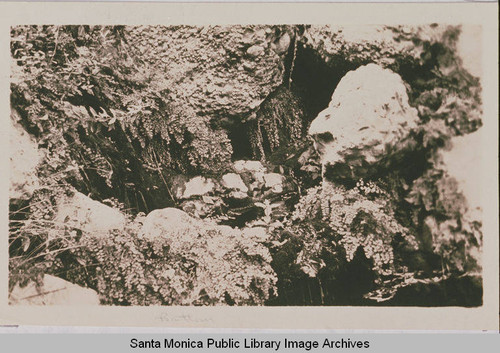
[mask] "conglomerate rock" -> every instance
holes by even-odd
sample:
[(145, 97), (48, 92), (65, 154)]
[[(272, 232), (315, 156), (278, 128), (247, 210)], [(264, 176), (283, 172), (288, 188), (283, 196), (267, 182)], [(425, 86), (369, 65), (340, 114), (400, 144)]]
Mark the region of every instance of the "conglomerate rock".
[(338, 60), (361, 64), (371, 62), (379, 64), (385, 67), (394, 64), (396, 58), (409, 58), (417, 61), (421, 59), (424, 41), (437, 41), (447, 29), (446, 25), (424, 26), (397, 26), (393, 27), (382, 25), (346, 26), (324, 25), (311, 25), (305, 32), (301, 41), (306, 47), (314, 50), (327, 63), (333, 65), (338, 64)]
[(161, 88), (169, 89), (171, 100), (189, 105), (200, 115), (216, 118), (233, 117), (245, 117), (255, 110), (270, 93), (281, 84), (284, 68), (282, 61), (290, 42), (290, 37), (285, 28), (278, 26), (253, 26), (182, 26), (128, 27), (128, 34), (134, 43), (142, 43), (137, 46), (138, 55), (157, 70), (164, 72), (163, 81), (155, 83)]

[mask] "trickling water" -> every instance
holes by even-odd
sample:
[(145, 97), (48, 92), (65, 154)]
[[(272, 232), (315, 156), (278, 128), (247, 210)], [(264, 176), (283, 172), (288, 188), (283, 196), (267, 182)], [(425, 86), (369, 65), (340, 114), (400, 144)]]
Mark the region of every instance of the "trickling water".
[(296, 57), (297, 53), (297, 30), (298, 29), (294, 28), (293, 45), (293, 54), (291, 63), (290, 67), (290, 71), (288, 79), (288, 86), (289, 90), (291, 88), (293, 73), (295, 62)]

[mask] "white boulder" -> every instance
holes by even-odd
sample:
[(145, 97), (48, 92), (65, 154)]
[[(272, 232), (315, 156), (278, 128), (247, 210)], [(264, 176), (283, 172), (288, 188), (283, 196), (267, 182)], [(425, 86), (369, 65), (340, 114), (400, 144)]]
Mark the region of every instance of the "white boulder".
[(328, 107), (320, 113), (312, 123), (309, 129), (309, 134), (313, 136), (320, 154), (323, 167), (341, 162), (356, 165), (376, 163), (384, 157), (399, 150), (401, 142), (407, 138), (411, 129), (415, 127), (419, 119), (417, 111), (409, 105), (405, 84), (398, 74), (374, 64), (368, 64), (346, 74), (335, 89)]
[(73, 196), (62, 197), (57, 203), (57, 210), (53, 221), (56, 228), (68, 226), (82, 230), (83, 233), (98, 237), (107, 235), (114, 230), (124, 230), (126, 223), (126, 216), (117, 209), (110, 207), (92, 199), (85, 195), (79, 192), (74, 192)]

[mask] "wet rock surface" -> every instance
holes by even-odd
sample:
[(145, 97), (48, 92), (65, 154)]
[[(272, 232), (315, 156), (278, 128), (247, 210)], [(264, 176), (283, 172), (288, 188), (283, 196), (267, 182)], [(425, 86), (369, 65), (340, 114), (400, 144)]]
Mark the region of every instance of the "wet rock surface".
[[(241, 228), (256, 221), (263, 216), (271, 223), (271, 218), (276, 220), (283, 219), (293, 206), (284, 204), (284, 200), (280, 197), (296, 193), (296, 187), (290, 183), (284, 175), (277, 173), (269, 173), (267, 168), (261, 162), (248, 160), (238, 160), (233, 163), (234, 173), (223, 174), (219, 179), (213, 179), (213, 186), (208, 193), (192, 193), (183, 198), (181, 208), (192, 216), (213, 219), (220, 223)], [(204, 180), (194, 176), (186, 185), (196, 180)], [(181, 189), (189, 190), (181, 185)]]

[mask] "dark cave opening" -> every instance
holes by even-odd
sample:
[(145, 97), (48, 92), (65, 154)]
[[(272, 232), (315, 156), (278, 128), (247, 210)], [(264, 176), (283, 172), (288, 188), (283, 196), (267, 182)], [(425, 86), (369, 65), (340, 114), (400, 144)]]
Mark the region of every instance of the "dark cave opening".
[(234, 160), (247, 159), (251, 159), (253, 155), (252, 145), (250, 141), (250, 136), (249, 132), (253, 127), (252, 122), (246, 122), (244, 123), (232, 124), (226, 128), (227, 133), (232, 145), (233, 152), (232, 156)]
[(311, 48), (298, 44), (292, 75), (292, 83), (291, 88), (296, 94), (302, 98), (307, 112), (306, 117), (308, 126), (312, 120), (324, 109), (328, 106), (332, 95), (339, 82), (346, 73), (359, 67), (362, 63), (346, 61), (344, 57), (340, 56), (332, 58), (327, 64), (320, 55)]

